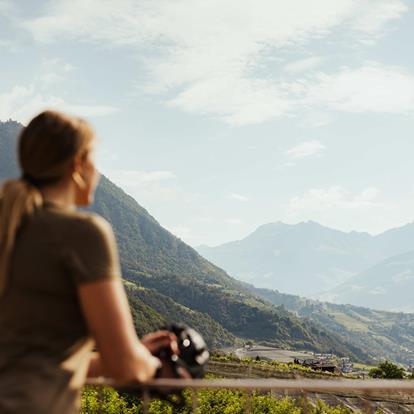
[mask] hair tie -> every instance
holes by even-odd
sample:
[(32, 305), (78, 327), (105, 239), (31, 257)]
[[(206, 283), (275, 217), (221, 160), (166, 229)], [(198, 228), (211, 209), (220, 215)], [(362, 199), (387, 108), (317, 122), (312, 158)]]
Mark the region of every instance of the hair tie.
[(56, 183), (59, 179), (59, 177), (55, 176), (46, 177), (36, 178), (26, 173), (24, 173), (21, 177), (21, 179), (34, 186), (38, 187), (42, 185), (46, 185)]
[(21, 177), (22, 180), (34, 186), (37, 186), (38, 184), (37, 180), (31, 176), (25, 173)]

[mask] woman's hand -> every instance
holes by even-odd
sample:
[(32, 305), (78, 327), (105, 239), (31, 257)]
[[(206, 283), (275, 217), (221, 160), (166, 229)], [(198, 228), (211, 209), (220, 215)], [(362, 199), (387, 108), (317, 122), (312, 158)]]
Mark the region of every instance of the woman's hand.
[(165, 348), (169, 348), (173, 354), (178, 354), (179, 352), (176, 335), (166, 330), (161, 330), (151, 333), (150, 333), (141, 338), (141, 343), (154, 355), (158, 355), (159, 351)]

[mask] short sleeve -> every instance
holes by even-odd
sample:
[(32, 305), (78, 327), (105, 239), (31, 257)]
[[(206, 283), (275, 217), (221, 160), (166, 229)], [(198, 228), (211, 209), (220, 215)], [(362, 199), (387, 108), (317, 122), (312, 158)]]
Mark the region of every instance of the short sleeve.
[(68, 248), (64, 252), (64, 259), (66, 268), (70, 273), (76, 284), (112, 279), (120, 278), (121, 274), (118, 251), (114, 234), (111, 225), (104, 219), (97, 215), (91, 214), (79, 220), (73, 227), (71, 241)]

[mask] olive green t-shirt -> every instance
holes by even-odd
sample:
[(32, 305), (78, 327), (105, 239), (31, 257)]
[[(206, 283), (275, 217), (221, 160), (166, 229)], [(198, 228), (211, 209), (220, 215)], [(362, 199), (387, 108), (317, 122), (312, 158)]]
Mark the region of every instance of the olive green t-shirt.
[(79, 409), (79, 394), (87, 372), (90, 352), (94, 346), (94, 342), (88, 331), (77, 294), (77, 288), (80, 284), (120, 277), (119, 259), (114, 236), (110, 224), (98, 215), (47, 203), (32, 215), (25, 219), (17, 234), (14, 249), (11, 257), (6, 291), (0, 298), (0, 413), (61, 414), (77, 413)]

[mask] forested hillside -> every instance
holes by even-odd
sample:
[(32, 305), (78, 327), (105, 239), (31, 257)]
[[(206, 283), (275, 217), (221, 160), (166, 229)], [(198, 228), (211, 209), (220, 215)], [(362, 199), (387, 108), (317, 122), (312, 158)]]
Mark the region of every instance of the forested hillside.
[(257, 289), (250, 285), (251, 292), (279, 306), (282, 306), (301, 317), (307, 318), (319, 323), (327, 329), (338, 334), (347, 341), (357, 346), (368, 350), (379, 359), (389, 359), (410, 365), (414, 359), (414, 315), (409, 313), (379, 311), (357, 306), (335, 304), (308, 299), (293, 295), (284, 294), (277, 291), (265, 289)]

